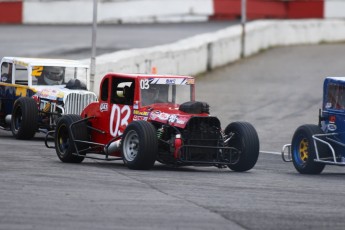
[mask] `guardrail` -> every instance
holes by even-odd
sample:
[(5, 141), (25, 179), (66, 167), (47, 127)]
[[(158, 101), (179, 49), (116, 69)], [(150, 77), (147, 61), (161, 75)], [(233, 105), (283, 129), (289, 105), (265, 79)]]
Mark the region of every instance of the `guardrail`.
[[(98, 56), (96, 60), (96, 77), (92, 85), (96, 86), (92, 90), (98, 94), (100, 81), (105, 74), (109, 72), (140, 73), (150, 73), (152, 68), (155, 67), (158, 73), (169, 74), (196, 75), (230, 63), (240, 59), (241, 53), (241, 25), (236, 25), (216, 32), (203, 34), (181, 40), (171, 44), (147, 48), (126, 50)], [(260, 20), (248, 23), (246, 26), (246, 32), (244, 56), (247, 57), (267, 48), (281, 46), (303, 44), (315, 44), (325, 42), (334, 42), (345, 41), (345, 20), (327, 20)], [(82, 60), (87, 64), (91, 60)]]

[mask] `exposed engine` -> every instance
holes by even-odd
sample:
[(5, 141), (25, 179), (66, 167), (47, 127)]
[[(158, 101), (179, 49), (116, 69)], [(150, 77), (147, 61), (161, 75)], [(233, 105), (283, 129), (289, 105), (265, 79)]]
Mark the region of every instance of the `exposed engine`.
[[(229, 149), (224, 142), (224, 136), (220, 127), (220, 121), (215, 117), (193, 117), (189, 120), (185, 129), (179, 129), (175, 127), (167, 125), (163, 125), (157, 129), (157, 136), (159, 140), (159, 152), (157, 160), (164, 164), (185, 165), (193, 164), (208, 165), (214, 165), (230, 163), (231, 157), (230, 155), (233, 150)], [(181, 146), (176, 146), (179, 138), (182, 140)]]

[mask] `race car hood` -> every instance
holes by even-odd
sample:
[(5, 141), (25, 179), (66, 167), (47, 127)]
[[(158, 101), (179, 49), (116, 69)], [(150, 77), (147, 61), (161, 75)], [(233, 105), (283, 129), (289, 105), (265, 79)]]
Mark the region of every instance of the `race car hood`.
[(209, 116), (209, 114), (207, 113), (187, 113), (180, 110), (180, 106), (178, 105), (169, 104), (165, 103), (161, 103), (159, 104), (155, 104), (149, 107), (142, 107), (144, 108), (138, 110), (134, 110), (134, 120), (138, 120), (142, 118), (143, 117), (147, 117), (147, 120), (162, 123), (168, 124), (173, 126), (181, 128), (185, 128), (189, 120), (193, 117), (198, 116), (198, 117), (203, 116)]
[(93, 94), (92, 92), (85, 90), (80, 90), (76, 89), (76, 90), (67, 88), (63, 85), (58, 85), (60, 86), (36, 86), (32, 87), (36, 90), (36, 94), (35, 95), (40, 98), (51, 100), (55, 100), (62, 101), (65, 103), (65, 101), (68, 95), (72, 93), (83, 94)]

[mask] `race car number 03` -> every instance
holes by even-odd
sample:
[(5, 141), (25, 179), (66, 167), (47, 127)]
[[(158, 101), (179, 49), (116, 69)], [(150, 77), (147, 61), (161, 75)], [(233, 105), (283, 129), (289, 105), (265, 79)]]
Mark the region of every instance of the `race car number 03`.
[(149, 84), (149, 80), (147, 79), (142, 80), (140, 81), (140, 85), (141, 89), (149, 89), (150, 85)]
[(117, 135), (122, 135), (122, 133), (119, 129), (120, 127), (125, 126), (125, 128), (128, 124), (128, 122), (131, 112), (130, 107), (127, 105), (126, 105), (121, 108), (116, 104), (115, 103), (112, 107), (110, 119), (110, 134), (114, 137), (119, 136)]

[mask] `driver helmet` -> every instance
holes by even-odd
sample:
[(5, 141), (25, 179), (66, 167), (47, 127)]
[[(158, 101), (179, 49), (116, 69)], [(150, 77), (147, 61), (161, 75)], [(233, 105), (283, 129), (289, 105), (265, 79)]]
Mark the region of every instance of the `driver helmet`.
[(155, 85), (149, 85), (151, 86), (147, 89), (142, 90), (142, 93), (143, 105), (146, 105), (154, 103), (157, 99), (158, 101), (159, 93), (159, 88)]
[(63, 67), (47, 66), (45, 68), (44, 66), (43, 74), (44, 80), (47, 85), (58, 85), (62, 84), (64, 76), (64, 69)]
[(158, 86), (154, 85), (151, 85), (149, 89), (147, 90), (146, 91), (148, 97), (152, 100), (157, 100), (158, 98), (159, 93), (159, 89)]

